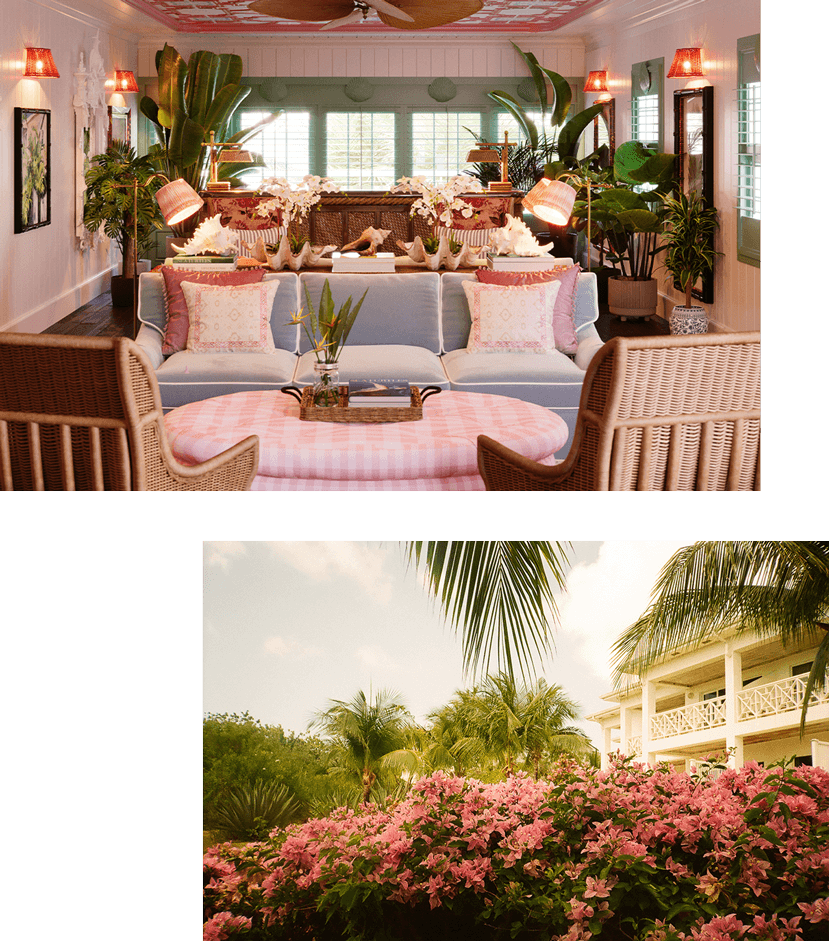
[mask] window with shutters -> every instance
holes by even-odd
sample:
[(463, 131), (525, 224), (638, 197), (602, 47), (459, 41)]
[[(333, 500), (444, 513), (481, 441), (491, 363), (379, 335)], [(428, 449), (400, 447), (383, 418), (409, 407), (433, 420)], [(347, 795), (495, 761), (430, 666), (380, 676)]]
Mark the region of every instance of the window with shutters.
[(760, 135), (761, 127), (760, 58), (760, 35), (756, 35), (738, 40), (738, 81), (737, 100), (738, 110), (737, 133), (737, 164), (738, 260), (756, 267), (760, 265), (760, 175), (761, 157)]

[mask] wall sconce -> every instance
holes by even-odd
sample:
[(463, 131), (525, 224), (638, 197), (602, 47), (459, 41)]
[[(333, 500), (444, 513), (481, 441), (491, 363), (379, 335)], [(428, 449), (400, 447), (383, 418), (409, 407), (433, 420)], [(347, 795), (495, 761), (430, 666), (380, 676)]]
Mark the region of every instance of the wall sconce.
[(584, 92), (596, 93), (603, 92), (608, 92), (607, 81), (607, 70), (590, 71), (590, 73), (584, 87)]
[(26, 48), (26, 62), (23, 75), (26, 77), (41, 78), (54, 78), (59, 77), (59, 73), (55, 64), (50, 50), (42, 48)]
[(139, 88), (133, 72), (126, 70), (115, 70), (115, 91), (123, 94), (128, 93), (135, 93), (139, 92)]
[(699, 78), (704, 77), (704, 72), (701, 59), (701, 48), (681, 48), (677, 49), (670, 69), (667, 75), (668, 78)]

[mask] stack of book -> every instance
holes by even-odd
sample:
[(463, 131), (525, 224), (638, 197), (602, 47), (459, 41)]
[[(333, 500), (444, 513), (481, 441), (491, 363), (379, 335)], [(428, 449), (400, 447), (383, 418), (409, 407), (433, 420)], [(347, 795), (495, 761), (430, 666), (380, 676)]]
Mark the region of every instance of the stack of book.
[(347, 272), (360, 273), (374, 272), (395, 273), (395, 257), (393, 253), (378, 253), (374, 255), (361, 255), (357, 252), (339, 253), (335, 251), (332, 255), (332, 273), (339, 273)]
[(544, 270), (559, 266), (565, 263), (565, 259), (555, 258), (548, 254), (537, 256), (501, 255), (489, 255), (487, 265), (494, 270), (511, 270), (515, 271), (528, 270)]
[(408, 407), (411, 402), (411, 388), (408, 382), (396, 380), (350, 380), (348, 384), (348, 408), (371, 407)]
[(165, 259), (165, 264), (179, 270), (223, 271), (234, 270), (236, 266), (236, 256), (184, 255), (180, 254), (170, 258)]

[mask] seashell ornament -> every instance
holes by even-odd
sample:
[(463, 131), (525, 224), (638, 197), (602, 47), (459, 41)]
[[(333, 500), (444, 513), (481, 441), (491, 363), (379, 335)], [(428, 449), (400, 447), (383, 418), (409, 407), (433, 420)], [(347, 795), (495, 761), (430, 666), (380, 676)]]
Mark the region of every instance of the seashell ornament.
[(372, 255), (376, 254), (378, 248), (384, 241), (387, 236), (391, 234), (391, 230), (385, 230), (368, 227), (353, 241), (339, 249), (343, 252), (356, 250), (362, 255)]
[(487, 250), (487, 246), (479, 247), (474, 247), (464, 244), (458, 254), (452, 254), (447, 236), (443, 233), (440, 237), (438, 251), (433, 254), (427, 253), (420, 236), (416, 236), (413, 243), (405, 243), (397, 240), (397, 245), (404, 249), (409, 257), (418, 263), (422, 263), (430, 270), (437, 270), (441, 267), (451, 270), (455, 270), (459, 267), (467, 267), (481, 263), (480, 255)]
[(554, 245), (541, 246), (527, 225), (516, 217), (506, 214), (507, 224), (495, 230), (490, 240), (490, 254), (512, 254), (522, 256), (541, 256), (547, 254), (554, 249)]
[(317, 246), (312, 247), (306, 240), (298, 254), (292, 254), (289, 241), (287, 236), (282, 238), (276, 253), (269, 253), (262, 238), (258, 240), (250, 254), (255, 258), (259, 258), (261, 245), (261, 250), (270, 266), (275, 270), (281, 270), (285, 268), (296, 271), (304, 267), (315, 266), (324, 255), (336, 249), (336, 245), (328, 245), (323, 247)]

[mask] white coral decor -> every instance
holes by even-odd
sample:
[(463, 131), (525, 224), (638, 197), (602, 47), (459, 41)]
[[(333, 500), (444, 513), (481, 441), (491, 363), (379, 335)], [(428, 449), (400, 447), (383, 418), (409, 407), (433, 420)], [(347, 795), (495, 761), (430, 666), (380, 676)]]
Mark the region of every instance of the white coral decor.
[(522, 256), (539, 256), (549, 253), (555, 246), (551, 243), (548, 247), (541, 246), (528, 227), (524, 222), (511, 215), (507, 214), (507, 224), (494, 232), (489, 243), (491, 254), (512, 254)]
[(478, 179), (464, 174), (460, 174), (450, 179), (442, 186), (427, 181), (424, 177), (402, 178), (390, 189), (391, 193), (419, 193), (421, 197), (412, 204), (410, 215), (420, 214), (431, 226), (439, 220), (447, 227), (452, 227), (453, 213), (458, 212), (465, 218), (470, 218), (474, 213), (474, 208), (458, 197), (461, 193), (484, 192), (484, 188)]
[(293, 221), (302, 221), (314, 205), (320, 201), (323, 193), (340, 192), (340, 187), (328, 179), (306, 174), (301, 182), (295, 187), (284, 178), (273, 177), (263, 180), (257, 193), (273, 197), (257, 205), (256, 213), (261, 216), (268, 216), (277, 210), (281, 213), (281, 224), (289, 227)]
[(222, 255), (232, 255), (238, 251), (238, 235), (236, 231), (228, 227), (223, 227), (220, 222), (221, 213), (207, 219), (198, 226), (193, 235), (178, 251), (183, 254), (194, 255), (208, 253)]

